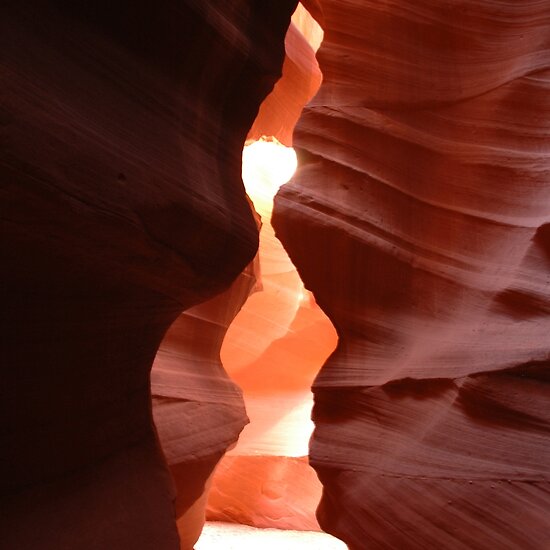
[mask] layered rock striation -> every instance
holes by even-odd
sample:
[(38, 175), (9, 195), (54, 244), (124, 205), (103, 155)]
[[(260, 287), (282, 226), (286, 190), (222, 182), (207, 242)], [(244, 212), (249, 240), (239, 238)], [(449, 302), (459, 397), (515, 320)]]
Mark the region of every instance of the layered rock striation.
[(310, 458), (325, 487), (318, 515), (322, 527), (354, 548), (544, 549), (550, 544), (550, 448), (548, 415), (550, 338), (550, 185), (550, 5), (546, 2), (401, 2), (346, 2), (323, 0), (320, 4), (325, 38), (318, 55), (324, 84), (299, 121), (293, 140), (302, 163), (296, 177), (276, 196), (273, 225), (305, 283), (338, 330), (339, 344), (315, 380), (314, 432)]

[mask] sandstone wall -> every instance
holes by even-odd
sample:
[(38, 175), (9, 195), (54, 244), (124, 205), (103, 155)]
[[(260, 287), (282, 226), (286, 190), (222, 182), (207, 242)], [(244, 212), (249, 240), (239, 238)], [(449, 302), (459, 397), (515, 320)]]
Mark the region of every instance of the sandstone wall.
[(550, 346), (550, 186), (550, 4), (538, 1), (350, 1), (324, 0), (320, 2), (325, 38), (318, 55), (324, 83), (301, 117), (293, 138), (302, 163), (296, 177), (276, 197), (273, 224), (303, 279), (338, 330), (339, 344), (315, 380), (314, 432), (310, 457), (325, 487), (318, 515), (323, 528), (345, 540), (353, 548), (544, 549), (550, 544), (548, 373)]

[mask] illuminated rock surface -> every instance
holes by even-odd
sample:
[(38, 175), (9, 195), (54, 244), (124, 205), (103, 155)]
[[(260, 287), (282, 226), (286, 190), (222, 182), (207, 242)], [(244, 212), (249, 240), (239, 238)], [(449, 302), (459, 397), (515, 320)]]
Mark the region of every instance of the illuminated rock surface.
[(324, 84), (299, 121), (293, 140), (303, 161), (295, 178), (276, 196), (273, 224), (305, 283), (337, 329), (340, 343), (315, 380), (314, 434), (310, 458), (325, 487), (319, 514), (321, 527), (345, 540), (352, 549), (544, 549), (550, 546), (550, 449), (549, 430), (550, 276), (550, 4), (546, 2), (448, 2), (354, 1), (322, 0), (324, 41), (318, 54)]
[(283, 66), (282, 77), (276, 84), (273, 91), (264, 101), (261, 106), (257, 117), (248, 134), (249, 140), (258, 140), (264, 135), (277, 137), (278, 141), (287, 146), (292, 146), (292, 133), (304, 106), (316, 93), (321, 83), (321, 75), (315, 55), (322, 41), (323, 33), (319, 25), (302, 5), (299, 4), (292, 17), (292, 21), (285, 38), (286, 57)]
[[(207, 518), (218, 521), (229, 521), (264, 528), (291, 529), (319, 531), (319, 526), (313, 514), (321, 497), (321, 486), (315, 472), (309, 465), (306, 457), (288, 457), (279, 453), (275, 455), (264, 449), (257, 451), (255, 455), (242, 453), (239, 446), (234, 450), (229, 452), (220, 463), (215, 474), (209, 496), (207, 511)], [(256, 420), (252, 417), (251, 425)], [(261, 416), (257, 419), (261, 423)], [(303, 434), (303, 429), (298, 431)]]

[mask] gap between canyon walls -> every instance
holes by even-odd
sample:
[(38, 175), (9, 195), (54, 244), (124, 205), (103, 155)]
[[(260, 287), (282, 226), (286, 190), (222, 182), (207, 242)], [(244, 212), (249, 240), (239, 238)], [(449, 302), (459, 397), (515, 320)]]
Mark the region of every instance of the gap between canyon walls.
[[(291, 151), (293, 129), (304, 106), (318, 90), (322, 78), (314, 55), (322, 39), (322, 30), (299, 3), (285, 37), (286, 56), (282, 68), (282, 76), (264, 101), (248, 134), (244, 154), (251, 160), (243, 176), (248, 192), (261, 219), (259, 254), (226, 292), (183, 313), (166, 334), (154, 363), (151, 381), (154, 416), (162, 446), (180, 492), (178, 499), (178, 526), (183, 545), (191, 547), (202, 526), (205, 508), (209, 519), (236, 521), (260, 527), (319, 530), (314, 513), (320, 498), (321, 486), (307, 459), (307, 444), (313, 426), (310, 419), (312, 404), (310, 386), (320, 367), (335, 347), (336, 337), (331, 324), (306, 290), (282, 246), (275, 237), (270, 223), (273, 195), (284, 181), (275, 182), (268, 169), (250, 157), (255, 149), (272, 147), (277, 151)], [(251, 419), (235, 447), (223, 458), (225, 450), (234, 444), (246, 421), (246, 413)]]

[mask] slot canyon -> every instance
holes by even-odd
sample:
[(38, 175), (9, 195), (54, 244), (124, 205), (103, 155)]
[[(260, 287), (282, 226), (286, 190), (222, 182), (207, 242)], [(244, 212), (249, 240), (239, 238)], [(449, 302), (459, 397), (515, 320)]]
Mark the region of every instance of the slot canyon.
[(118, 0), (5, 0), (0, 8), (2, 340), (1, 344), (0, 549), (5, 550), (200, 550), (240, 548), (342, 550), (550, 550), (550, 1), (544, 0), (166, 0), (151, 4)]

